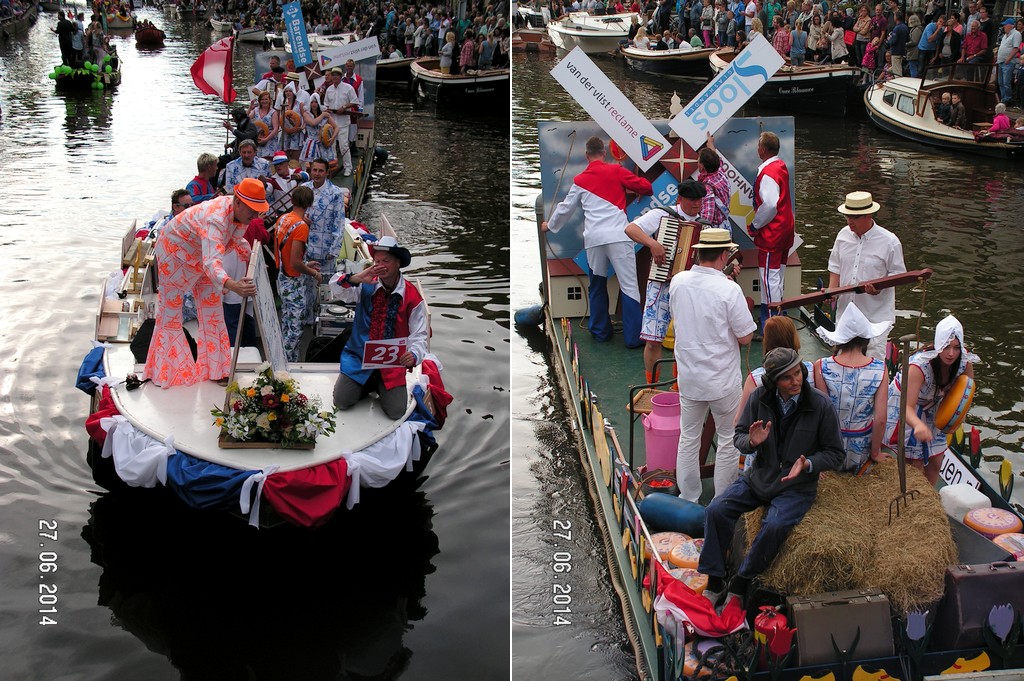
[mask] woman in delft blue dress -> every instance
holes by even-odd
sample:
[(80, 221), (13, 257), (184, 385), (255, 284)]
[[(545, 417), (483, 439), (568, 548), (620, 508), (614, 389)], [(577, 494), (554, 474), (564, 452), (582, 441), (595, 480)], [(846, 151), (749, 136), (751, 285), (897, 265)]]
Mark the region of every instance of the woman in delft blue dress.
[[(302, 117), (301, 106), (297, 103), (295, 90), (289, 85), (284, 91), (282, 110), (280, 114), (280, 119), (282, 123), (282, 150), (285, 151), (289, 160), (298, 160), (304, 139), (304, 133), (305, 123)], [(294, 127), (295, 132), (289, 132)]]
[[(934, 344), (910, 356), (909, 376), (906, 384), (907, 400), (905, 435), (907, 461), (923, 471), (930, 484), (934, 484), (938, 477), (946, 444), (946, 435), (934, 425), (936, 409), (954, 381), (962, 374), (974, 378), (973, 363), (980, 359), (964, 347), (964, 330), (959, 321), (950, 314), (936, 325)], [(902, 376), (897, 374), (888, 389), (888, 418), (886, 439), (893, 447), (898, 442), (896, 433), (899, 414), (900, 392), (903, 385)]]
[[(251, 120), (260, 128), (260, 135), (257, 141), (257, 155), (270, 161), (275, 152), (280, 150), (279, 134), (280, 130), (278, 112), (272, 107), (272, 98), (270, 92), (262, 92), (258, 98), (258, 105), (250, 115)], [(264, 135), (263, 128), (259, 123), (263, 123), (267, 131)]]
[(852, 302), (845, 310), (834, 332), (819, 328), (817, 333), (829, 344), (836, 346), (833, 356), (817, 360), (814, 364), (814, 386), (829, 396), (838, 414), (846, 458), (841, 470), (853, 473), (859, 473), (868, 461), (881, 461), (886, 457), (881, 448), (887, 417), (887, 378), (885, 364), (882, 360), (870, 357), (866, 353), (870, 339), (888, 332), (892, 322), (871, 323)]
[[(299, 159), (308, 172), (308, 164), (319, 158), (331, 162), (335, 161), (337, 157), (333, 141), (337, 135), (337, 131), (330, 113), (322, 110), (319, 94), (313, 94), (310, 99), (309, 110), (303, 114), (305, 124), (303, 144)], [(335, 127), (329, 146), (324, 144), (322, 138), (324, 128), (329, 126)]]

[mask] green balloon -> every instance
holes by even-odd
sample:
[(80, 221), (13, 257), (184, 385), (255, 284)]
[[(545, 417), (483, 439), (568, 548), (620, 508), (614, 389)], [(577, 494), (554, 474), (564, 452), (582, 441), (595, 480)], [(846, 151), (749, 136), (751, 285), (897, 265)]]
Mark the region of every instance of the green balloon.
[(111, 56), (108, 54), (104, 56), (104, 63), (107, 63), (111, 61)]
[(104, 68), (105, 73), (109, 73), (108, 74), (112, 72), (112, 68), (109, 64), (104, 67)]
[(100, 82), (97, 82), (97, 88), (98, 90), (102, 90), (105, 89), (104, 83)]
[(57, 75), (56, 73), (49, 73), (48, 76), (51, 79), (56, 81)]
[(86, 70), (91, 69), (92, 65), (92, 62), (87, 60), (88, 61), (85, 61), (83, 65)]

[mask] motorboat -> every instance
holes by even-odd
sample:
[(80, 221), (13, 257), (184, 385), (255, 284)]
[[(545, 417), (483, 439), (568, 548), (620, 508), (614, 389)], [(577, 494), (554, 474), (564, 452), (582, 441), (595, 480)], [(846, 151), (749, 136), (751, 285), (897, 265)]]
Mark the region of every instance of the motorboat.
[[(899, 136), (928, 145), (997, 157), (1020, 157), (1024, 146), (1024, 135), (1014, 130), (996, 136), (987, 132), (994, 116), (994, 107), (999, 102), (995, 84), (990, 81), (991, 65), (956, 64), (938, 68), (930, 67), (926, 73), (926, 78), (901, 77), (874, 84), (864, 92), (864, 104), (869, 117), (877, 126)], [(968, 127), (963, 129), (946, 126), (935, 115), (943, 93), (958, 93), (966, 110)]]
[(417, 58), (410, 66), (412, 74), (412, 87), (416, 93), (439, 104), (474, 104), (507, 103), (510, 95), (510, 71), (509, 67), (477, 70), (471, 69), (459, 74), (446, 74), (441, 72), (439, 58), (433, 57)]
[(135, 32), (136, 45), (140, 47), (163, 47), (166, 36), (164, 31), (152, 25), (138, 25)]
[(412, 77), (412, 74), (410, 66), (415, 59), (414, 57), (406, 57), (390, 59), (386, 59), (382, 57), (377, 60), (376, 76), (377, 82), (402, 83), (409, 83)]
[(211, 18), (209, 22), (212, 31), (221, 34), (231, 34), (234, 30), (234, 22), (229, 20), (222, 20)]
[(712, 74), (709, 58), (711, 54), (715, 52), (715, 48), (694, 48), (688, 45), (667, 50), (651, 50), (630, 46), (619, 48), (631, 68), (648, 73), (689, 78), (708, 79)]
[(568, 51), (578, 47), (588, 54), (612, 52), (618, 48), (621, 41), (627, 40), (630, 27), (641, 19), (637, 13), (630, 13), (606, 15), (592, 15), (586, 12), (572, 12), (547, 24), (547, 31), (557, 48)]

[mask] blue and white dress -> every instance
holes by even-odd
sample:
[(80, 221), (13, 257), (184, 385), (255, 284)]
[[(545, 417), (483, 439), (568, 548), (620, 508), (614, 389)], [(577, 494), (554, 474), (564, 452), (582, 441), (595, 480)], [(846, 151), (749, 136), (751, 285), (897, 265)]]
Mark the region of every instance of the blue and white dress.
[[(961, 362), (949, 384), (942, 390), (938, 389), (930, 361), (937, 353), (933, 350), (913, 354), (909, 360), (910, 364), (919, 368), (924, 376), (916, 407), (918, 418), (931, 427), (933, 437), (929, 443), (921, 443), (917, 441), (909, 424), (905, 425), (906, 446), (905, 453), (907, 459), (928, 461), (931, 457), (940, 455), (945, 451), (947, 444), (945, 434), (935, 427), (935, 413), (948, 388), (956, 378), (965, 371), (968, 361), (975, 361), (977, 357), (966, 351), (961, 353)], [(898, 442), (895, 432), (900, 418), (899, 407), (903, 380), (902, 372), (898, 372), (888, 388), (887, 421), (885, 442), (895, 446)]]
[[(281, 149), (279, 138), (280, 134), (271, 137), (266, 143), (257, 145), (257, 156), (263, 158), (272, 157), (275, 152)], [(267, 114), (261, 115), (258, 108), (252, 113), (251, 118), (253, 122), (260, 121), (267, 125), (268, 130), (273, 130), (273, 119), (277, 113), (272, 107)]]
[(330, 162), (337, 160), (335, 145), (325, 146), (322, 141), (322, 130), (332, 124), (329, 115), (315, 125), (306, 124), (304, 131), (304, 140), (302, 144), (300, 155), (300, 160), (304, 164), (320, 158)]
[(876, 358), (863, 367), (848, 367), (833, 358), (822, 358), (821, 363), (821, 373), (826, 385), (829, 397), (838, 414), (846, 458), (841, 470), (856, 473), (871, 455), (871, 438), (874, 425), (874, 409), (875, 397), (886, 378), (885, 362)]

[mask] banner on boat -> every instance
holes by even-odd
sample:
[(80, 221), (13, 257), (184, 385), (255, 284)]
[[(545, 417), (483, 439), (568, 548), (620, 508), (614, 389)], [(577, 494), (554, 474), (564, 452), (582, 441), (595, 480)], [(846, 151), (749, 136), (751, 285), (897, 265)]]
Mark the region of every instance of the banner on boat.
[(784, 64), (784, 60), (762, 35), (755, 33), (752, 42), (736, 56), (729, 66), (710, 82), (671, 122), (671, 128), (693, 147), (698, 148), (705, 143), (708, 132), (715, 134), (763, 84)]
[(306, 30), (300, 2), (296, 1), (282, 6), (283, 17), (292, 51), (293, 59), (296, 67), (301, 67), (312, 62), (313, 58)]
[(351, 59), (357, 62), (370, 58), (375, 59), (381, 55), (379, 44), (376, 37), (371, 37), (349, 43), (343, 46), (324, 51), (319, 54), (319, 65), (322, 73), (331, 68), (343, 66), (346, 61)]
[(643, 171), (649, 170), (672, 146), (662, 134), (625, 96), (584, 52), (578, 47), (573, 50), (551, 70), (551, 74), (636, 164)]

